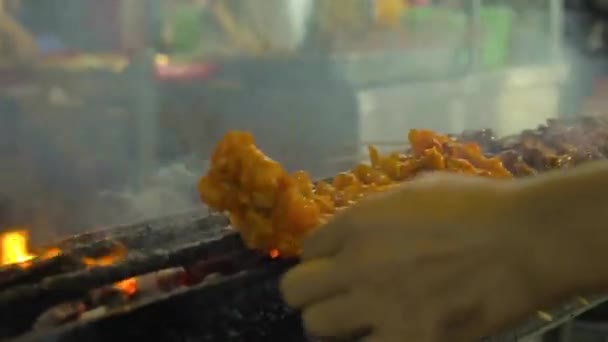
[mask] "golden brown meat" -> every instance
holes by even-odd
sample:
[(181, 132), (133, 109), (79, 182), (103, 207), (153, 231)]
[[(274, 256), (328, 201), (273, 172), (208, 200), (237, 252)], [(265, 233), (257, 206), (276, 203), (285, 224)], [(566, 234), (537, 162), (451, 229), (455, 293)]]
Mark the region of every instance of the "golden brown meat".
[(500, 178), (512, 177), (499, 159), (484, 157), (478, 145), (458, 143), (446, 136), (423, 130), (412, 130), (409, 135), (411, 155), (395, 153), (383, 156), (373, 147), (369, 147), (370, 164), (359, 164), (350, 171), (337, 174), (331, 183), (323, 182), (313, 183), (306, 172), (300, 171), (290, 175), (275, 161), (266, 156), (256, 146), (251, 134), (244, 132), (228, 132), (218, 144), (212, 157), (210, 169), (207, 175), (201, 178), (198, 188), (202, 201), (213, 209), (229, 213), (233, 227), (238, 229), (247, 247), (285, 256), (295, 256), (300, 253), (302, 240), (338, 210), (347, 207), (371, 194), (384, 191), (425, 171), (445, 171)]

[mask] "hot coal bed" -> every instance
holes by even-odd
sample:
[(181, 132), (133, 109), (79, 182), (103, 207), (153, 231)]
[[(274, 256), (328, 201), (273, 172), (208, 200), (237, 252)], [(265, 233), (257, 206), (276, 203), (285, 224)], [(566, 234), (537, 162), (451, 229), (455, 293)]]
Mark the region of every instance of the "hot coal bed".
[[(224, 216), (191, 213), (152, 222), (120, 227), (76, 236), (59, 244), (63, 253), (47, 259), (35, 261), (28, 267), (6, 267), (0, 271), (0, 339), (14, 341), (261, 341), (314, 341), (303, 330), (298, 312), (292, 311), (283, 303), (278, 290), (278, 281), (282, 273), (298, 261), (292, 260), (274, 259), (246, 249)], [(603, 297), (587, 301), (577, 300), (547, 313), (552, 317), (536, 315), (518, 328), (489, 340), (512, 341), (549, 329), (603, 302)], [(83, 267), (80, 261), (83, 257), (107, 254), (118, 242), (128, 250), (127, 257), (115, 263), (92, 268)], [(132, 298), (111, 286), (119, 281), (136, 277), (138, 288)]]

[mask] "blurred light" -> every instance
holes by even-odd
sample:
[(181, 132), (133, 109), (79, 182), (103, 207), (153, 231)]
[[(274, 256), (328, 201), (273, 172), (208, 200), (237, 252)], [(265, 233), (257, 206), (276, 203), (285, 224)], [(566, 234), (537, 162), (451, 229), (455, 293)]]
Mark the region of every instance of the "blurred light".
[(155, 63), (159, 66), (165, 66), (169, 65), (170, 59), (169, 61), (169, 56), (168, 56), (164, 54), (157, 54), (155, 58)]

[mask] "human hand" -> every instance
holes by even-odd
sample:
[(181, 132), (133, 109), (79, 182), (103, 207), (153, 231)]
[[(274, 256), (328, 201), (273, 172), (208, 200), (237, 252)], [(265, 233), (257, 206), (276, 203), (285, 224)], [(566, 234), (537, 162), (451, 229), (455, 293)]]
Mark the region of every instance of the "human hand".
[(317, 336), (340, 337), (367, 331), (369, 341), (379, 342), (406, 341), (422, 342), (443, 341), (471, 341), (496, 331), (514, 320), (532, 312), (557, 295), (544, 285), (543, 274), (536, 274), (539, 268), (533, 261), (537, 240), (544, 232), (535, 232), (524, 206), (517, 181), (493, 180), (483, 178), (445, 174), (436, 174), (409, 182), (400, 189), (362, 202), (334, 218), (329, 224), (320, 229), (305, 242), (302, 263), (286, 274), (282, 282), (282, 290), (287, 303), (301, 310), (306, 329)]

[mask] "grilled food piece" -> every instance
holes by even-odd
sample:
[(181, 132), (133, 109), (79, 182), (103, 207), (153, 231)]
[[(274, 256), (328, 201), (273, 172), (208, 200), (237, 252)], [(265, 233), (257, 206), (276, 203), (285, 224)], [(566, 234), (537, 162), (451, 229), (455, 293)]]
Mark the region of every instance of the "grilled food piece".
[(536, 129), (523, 131), (519, 136), (512, 136), (497, 140), (489, 130), (473, 131), (466, 132), (455, 139), (460, 141), (473, 142), (479, 144), (484, 152), (498, 155), (502, 159), (505, 166), (516, 177), (532, 175), (549, 170), (572, 167), (588, 161), (603, 159), (608, 155), (608, 123), (605, 119), (589, 117), (582, 117), (572, 121), (549, 119), (545, 125), (541, 125)]
[(445, 171), (499, 178), (512, 178), (512, 174), (503, 166), (500, 158), (489, 158), (483, 155), (479, 146), (473, 143), (460, 143), (449, 137), (425, 130), (412, 130), (409, 134), (411, 150), (408, 154), (394, 153), (382, 156), (376, 148), (369, 146), (370, 163), (357, 165), (350, 171), (337, 174), (331, 182), (312, 182), (305, 171), (288, 174), (281, 165), (267, 156), (255, 146), (254, 138), (250, 133), (235, 131), (227, 133), (213, 152), (209, 173), (200, 179), (198, 188), (202, 201), (211, 208), (229, 214), (233, 227), (239, 230), (247, 247), (285, 256), (298, 256), (301, 251), (301, 242), (309, 233), (331, 217), (335, 212), (351, 205), (371, 194), (388, 190), (424, 171)]

